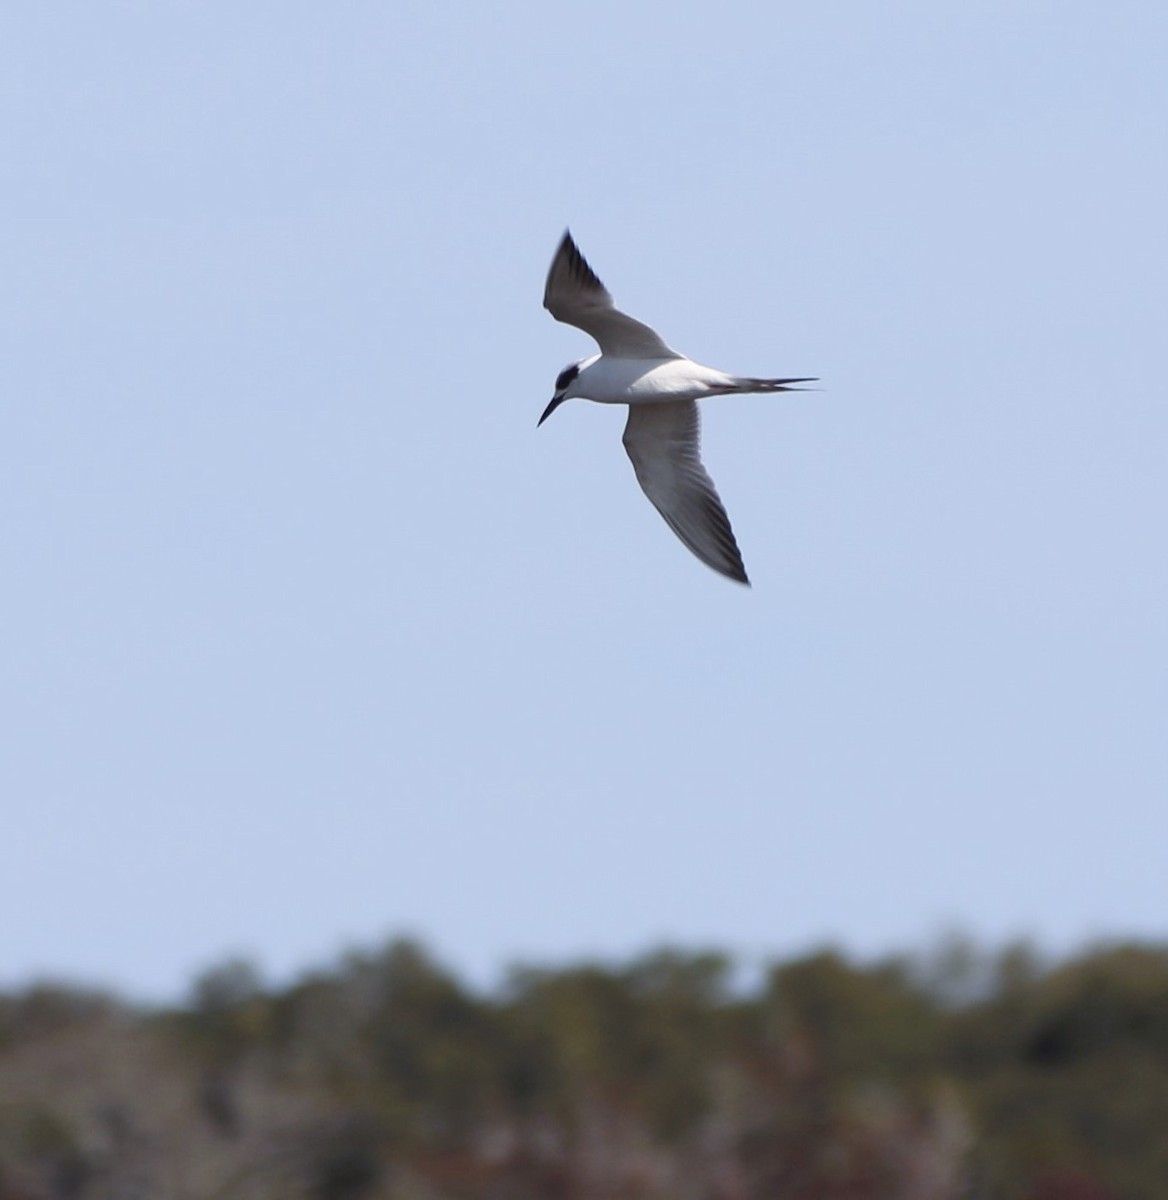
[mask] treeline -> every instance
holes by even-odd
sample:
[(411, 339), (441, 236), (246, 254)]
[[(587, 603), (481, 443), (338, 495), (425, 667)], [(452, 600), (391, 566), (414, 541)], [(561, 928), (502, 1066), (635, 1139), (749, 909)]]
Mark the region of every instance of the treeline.
[(200, 977), (187, 1005), (143, 1012), (106, 995), (47, 985), (0, 997), (0, 1200), (843, 1200), (1161, 1200), (1168, 1192), (1168, 949), (1138, 945), (1107, 946), (1049, 965), (1021, 946), (984, 955), (957, 941), (928, 958), (861, 965), (830, 951), (776, 965), (752, 988), (734, 987), (733, 963), (721, 955), (662, 951), (622, 965), (520, 970), (490, 995), (473, 992), (415, 943), (398, 941), (281, 988), (269, 987), (247, 963), (228, 963)]

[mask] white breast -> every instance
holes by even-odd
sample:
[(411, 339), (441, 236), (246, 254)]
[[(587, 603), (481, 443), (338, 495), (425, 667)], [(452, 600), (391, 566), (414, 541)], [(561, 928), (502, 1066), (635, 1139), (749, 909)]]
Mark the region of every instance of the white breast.
[(588, 399), (601, 403), (617, 403), (636, 404), (697, 399), (708, 394), (712, 387), (726, 384), (730, 378), (724, 373), (701, 365), (686, 358), (659, 359), (637, 359), (615, 358), (605, 355), (582, 370), (569, 388), (569, 395)]

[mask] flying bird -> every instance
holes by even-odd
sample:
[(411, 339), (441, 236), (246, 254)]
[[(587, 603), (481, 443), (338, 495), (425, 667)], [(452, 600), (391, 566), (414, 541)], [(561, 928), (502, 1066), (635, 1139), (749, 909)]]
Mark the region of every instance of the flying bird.
[(732, 580), (750, 585), (725, 509), (700, 458), (700, 426), (697, 399), (733, 393), (767, 393), (799, 390), (791, 385), (815, 381), (810, 378), (760, 378), (735, 376), (697, 363), (671, 348), (654, 329), (621, 312), (566, 231), (547, 274), (543, 305), (556, 320), (576, 326), (596, 339), (601, 352), (568, 365), (556, 378), (554, 395), (538, 421), (539, 426), (566, 400), (582, 397), (599, 403), (628, 405), (629, 413), (622, 440), (642, 489), (680, 540), (704, 563)]

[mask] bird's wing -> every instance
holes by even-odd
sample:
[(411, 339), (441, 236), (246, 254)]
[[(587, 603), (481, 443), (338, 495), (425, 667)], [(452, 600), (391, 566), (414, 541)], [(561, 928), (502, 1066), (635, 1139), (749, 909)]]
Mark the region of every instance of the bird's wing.
[(700, 423), (697, 405), (693, 400), (630, 405), (623, 442), (643, 491), (682, 542), (705, 564), (739, 583), (750, 584), (728, 518), (712, 482), (699, 459)]
[(610, 294), (582, 256), (570, 234), (566, 232), (549, 269), (543, 303), (545, 308), (559, 321), (574, 325), (594, 337), (603, 353), (617, 357), (655, 359), (683, 357), (668, 346), (654, 330), (617, 309)]

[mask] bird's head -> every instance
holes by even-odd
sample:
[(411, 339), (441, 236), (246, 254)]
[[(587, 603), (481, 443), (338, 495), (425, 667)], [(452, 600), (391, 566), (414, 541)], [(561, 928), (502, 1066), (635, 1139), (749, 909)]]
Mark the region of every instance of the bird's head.
[(572, 386), (580, 372), (582, 365), (589, 360), (580, 360), (570, 364), (562, 370), (556, 378), (554, 395), (536, 425), (541, 425), (562, 402), (573, 397), (576, 393), (572, 390)]

